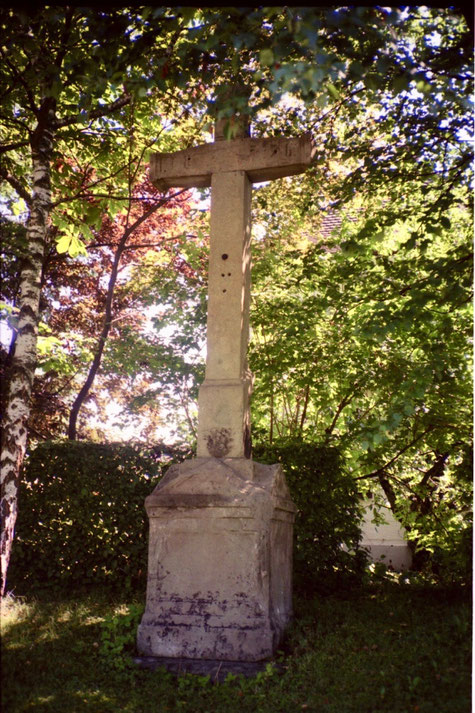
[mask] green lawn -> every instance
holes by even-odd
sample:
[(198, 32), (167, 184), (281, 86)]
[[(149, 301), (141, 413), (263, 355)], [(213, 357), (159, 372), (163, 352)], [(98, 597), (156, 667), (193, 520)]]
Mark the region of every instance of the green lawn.
[(160, 713), (182, 711), (216, 713), (229, 712), (384, 713), (468, 713), (471, 709), (471, 608), (469, 598), (457, 592), (408, 584), (401, 585), (385, 583), (342, 595), (317, 596), (310, 600), (296, 599), (295, 621), (278, 657), (284, 668), (280, 674), (270, 668), (253, 679), (229, 676), (225, 683), (213, 685), (206, 677), (186, 675), (177, 679), (161, 670), (150, 672), (137, 669), (131, 662), (134, 632), (142, 607), (135, 602), (115, 600), (105, 594), (52, 601), (6, 598), (2, 608), (2, 713), (19, 713), (24, 711), (73, 713), (100, 712)]

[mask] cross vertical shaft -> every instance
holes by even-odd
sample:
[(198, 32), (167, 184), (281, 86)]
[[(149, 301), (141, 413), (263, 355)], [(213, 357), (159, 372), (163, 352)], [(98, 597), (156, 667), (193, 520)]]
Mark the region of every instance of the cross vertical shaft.
[(211, 185), (211, 206), (207, 336), (207, 355), (205, 379), (199, 394), (198, 457), (250, 457), (249, 397), (251, 386), (251, 376), (247, 368), (247, 347), (249, 334), (251, 201), (251, 185), (245, 171), (230, 171), (212, 175)]

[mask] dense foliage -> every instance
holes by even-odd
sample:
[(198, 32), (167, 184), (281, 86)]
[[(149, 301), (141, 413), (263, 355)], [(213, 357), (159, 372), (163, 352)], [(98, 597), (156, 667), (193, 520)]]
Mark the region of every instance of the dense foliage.
[(298, 510), (294, 527), (294, 566), (295, 584), (298, 591), (308, 593), (316, 588), (322, 591), (345, 588), (355, 584), (361, 577), (366, 559), (363, 551), (358, 551), (360, 506), (359, 494), (354, 482), (346, 470), (341, 456), (336, 448), (329, 446), (323, 447), (316, 444), (294, 441), (272, 443), (255, 447), (253, 454), (256, 460), (268, 463), (281, 463), (283, 468), (292, 498)]
[(137, 447), (114, 444), (106, 445), (76, 442), (46, 442), (41, 444), (28, 456), (20, 492), (21, 507), (17, 525), (16, 540), (9, 578), (9, 588), (44, 587), (57, 590), (80, 589), (101, 583), (120, 590), (146, 581), (147, 529), (144, 499), (152, 490), (160, 473), (160, 465), (155, 459)]
[[(181, 211), (144, 179), (148, 150), (173, 151), (211, 139), (212, 120), (236, 112), (250, 114), (254, 136), (295, 135), (310, 131), (317, 152), (306, 175), (254, 188), (253, 338), (249, 360), (257, 378), (252, 411), (256, 443), (281, 438), (336, 448), (361, 492), (378, 483), (415, 545), (436, 569), (467, 575), (471, 523), (470, 430), (471, 180), (472, 40), (468, 20), (455, 8), (403, 7), (116, 8), (54, 7), (1, 11), (2, 103), (0, 114), (4, 287), (0, 309), (12, 335), (11, 346), (1, 343), (1, 361), (6, 370), (5, 413), (8, 433), (2, 499), (10, 516), (5, 538), (12, 544), (19, 468), (25, 447), (30, 395), (34, 406), (28, 426), (33, 440), (63, 435), (69, 418), (71, 434), (106, 440), (111, 401), (119, 405), (118, 419), (150, 443), (157, 439), (157, 427), (168, 427), (168, 435), (192, 442), (195, 433), (197, 384), (201, 381), (206, 297), (207, 232), (204, 205), (182, 202)], [(338, 217), (334, 234), (323, 228), (327, 216)]]
[[(148, 440), (160, 422), (159, 407), (145, 408), (164, 395), (176, 364), (180, 374), (171, 400), (192, 433), (190, 414), (199, 371), (187, 367), (177, 348), (167, 354), (162, 339), (141, 329), (151, 281), (140, 278), (154, 268), (163, 282), (169, 284), (169, 273), (191, 263), (190, 274), (201, 284), (206, 277), (194, 255), (198, 251), (205, 255), (206, 231), (196, 209), (185, 228), (175, 210), (163, 205), (153, 220), (147, 219), (119, 250), (123, 236), (144, 213), (161, 203), (158, 191), (142, 184), (148, 150), (169, 151), (210, 139), (211, 122), (217, 112), (241, 111), (246, 100), (256, 135), (293, 135), (310, 130), (318, 152), (306, 179), (294, 182), (285, 202), (279, 181), (262, 192), (260, 216), (271, 233), (304, 229), (288, 218), (307, 216), (318, 223), (331, 204), (342, 203), (357, 195), (371, 200), (361, 229), (374, 236), (403, 216), (412, 216), (410, 239), (418, 252), (427, 244), (427, 232), (447, 229), (447, 212), (462, 184), (466, 188), (455, 200), (466, 204), (470, 172), (470, 36), (461, 14), (450, 9), (406, 8), (158, 8), (94, 10), (50, 7), (24, 12), (5, 11), (0, 17), (5, 40), (1, 50), (12, 79), (5, 75), (5, 102), (0, 116), (3, 162), (2, 210), (9, 218), (5, 231), (4, 314), (13, 330), (11, 353), (2, 347), (1, 358), (10, 364), (16, 333), (19, 302), (18, 275), (28, 251), (28, 239), (18, 235), (18, 223), (26, 223), (31, 197), (30, 144), (36, 119), (53, 104), (54, 155), (49, 164), (52, 198), (42, 277), (39, 353), (40, 368), (33, 391), (32, 436), (39, 439), (63, 436), (71, 410), (100, 349), (105, 351), (96, 381), (84, 402), (85, 417), (79, 420), (79, 435), (100, 438), (104, 431), (90, 420), (105, 421), (104, 392), (112, 389), (129, 421), (141, 409), (149, 425), (136, 424)], [(107, 313), (106, 285), (116, 256), (120, 256), (120, 278)], [(249, 89), (244, 95), (228, 90), (238, 79)], [(174, 235), (173, 254), (163, 251)], [(347, 240), (349, 252), (362, 235)], [(175, 281), (174, 290), (183, 291), (183, 282)]]
[[(143, 502), (156, 485), (164, 467), (174, 459), (181, 460), (187, 453), (178, 449), (165, 452), (132, 446), (63, 441), (40, 443), (27, 458), (20, 494), (21, 504), (8, 587), (24, 591), (25, 586), (57, 590), (78, 589), (101, 583), (112, 589), (142, 588), (146, 580), (148, 525)], [(304, 592), (316, 587), (324, 590), (351, 584), (362, 572), (363, 557), (351, 555), (341, 547), (356, 548), (359, 538), (358, 515), (358, 494), (351, 480), (344, 471), (341, 460), (335, 448), (292, 443), (256, 448), (256, 456), (265, 463), (282, 462), (298, 513), (295, 525), (295, 571), (297, 587)]]
[(469, 575), (471, 563), (470, 546), (472, 526), (471, 433), (471, 245), (468, 214), (454, 210), (452, 229), (433, 236), (425, 251), (405, 247), (409, 230), (403, 222), (379, 235), (372, 231), (348, 248), (358, 230), (358, 221), (349, 221), (333, 235), (322, 235), (316, 226), (313, 241), (299, 248), (283, 244), (278, 254), (258, 243), (254, 273), (253, 330), (249, 363), (256, 376), (253, 406), (256, 439), (267, 438), (270, 442), (283, 437), (337, 446), (362, 493), (382, 487), (396, 516), (402, 521), (415, 548), (426, 552), (415, 559), (420, 563), (431, 561), (439, 573)]

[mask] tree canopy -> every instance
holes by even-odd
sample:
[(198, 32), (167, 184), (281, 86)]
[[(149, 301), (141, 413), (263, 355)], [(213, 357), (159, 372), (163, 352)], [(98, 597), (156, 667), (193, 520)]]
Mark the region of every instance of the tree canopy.
[[(311, 134), (316, 147), (314, 163), (304, 176), (257, 187), (254, 197), (253, 337), (249, 356), (257, 378), (253, 404), (255, 439), (295, 438), (339, 447), (354, 478), (364, 489), (377, 480), (416, 540), (433, 550), (445, 536), (455, 543), (465, 529), (468, 492), (467, 461), (470, 445), (468, 328), (471, 296), (471, 34), (464, 15), (452, 8), (403, 7), (261, 7), (241, 8), (147, 7), (102, 9), (50, 6), (29, 10), (1, 10), (1, 214), (4, 266), (3, 313), (12, 333), (11, 345), (2, 344), (2, 362), (9, 378), (2, 399), (4, 411), (2, 506), (7, 523), (1, 553), (7, 562), (15, 518), (19, 468), (26, 446), (28, 419), (33, 438), (60, 436), (77, 434), (78, 413), (84, 402), (97, 408), (113, 394), (130, 414), (151, 405), (143, 436), (154, 440), (159, 419), (171, 421), (173, 410), (157, 411), (157, 405), (175, 404), (181, 414), (173, 425), (182, 438), (193, 438), (196, 388), (203, 374), (201, 353), (206, 305), (207, 222), (198, 196), (162, 194), (146, 182), (148, 151), (171, 151), (208, 140), (214, 118), (247, 113), (256, 136)], [(100, 433), (79, 418), (79, 435)]]

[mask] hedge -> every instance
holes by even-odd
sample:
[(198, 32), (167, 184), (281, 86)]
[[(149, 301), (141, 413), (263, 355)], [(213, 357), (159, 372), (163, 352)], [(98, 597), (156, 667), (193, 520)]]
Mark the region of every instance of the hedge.
[[(63, 592), (100, 585), (118, 590), (131, 589), (141, 592), (146, 583), (148, 524), (144, 506), (144, 498), (152, 492), (170, 458), (164, 458), (163, 453), (130, 445), (64, 441), (41, 443), (29, 454), (25, 464), (19, 496), (19, 513), (7, 587), (21, 593), (35, 589), (59, 589)], [(295, 581), (298, 588), (305, 591), (332, 589), (350, 584), (363, 573), (364, 557), (356, 550), (359, 537), (359, 496), (345, 472), (337, 449), (299, 442), (254, 447), (254, 459), (269, 463), (281, 462), (298, 512), (295, 525)], [(343, 544), (358, 554), (352, 555), (343, 548)], [(185, 452), (176, 454), (175, 460), (181, 460)]]

